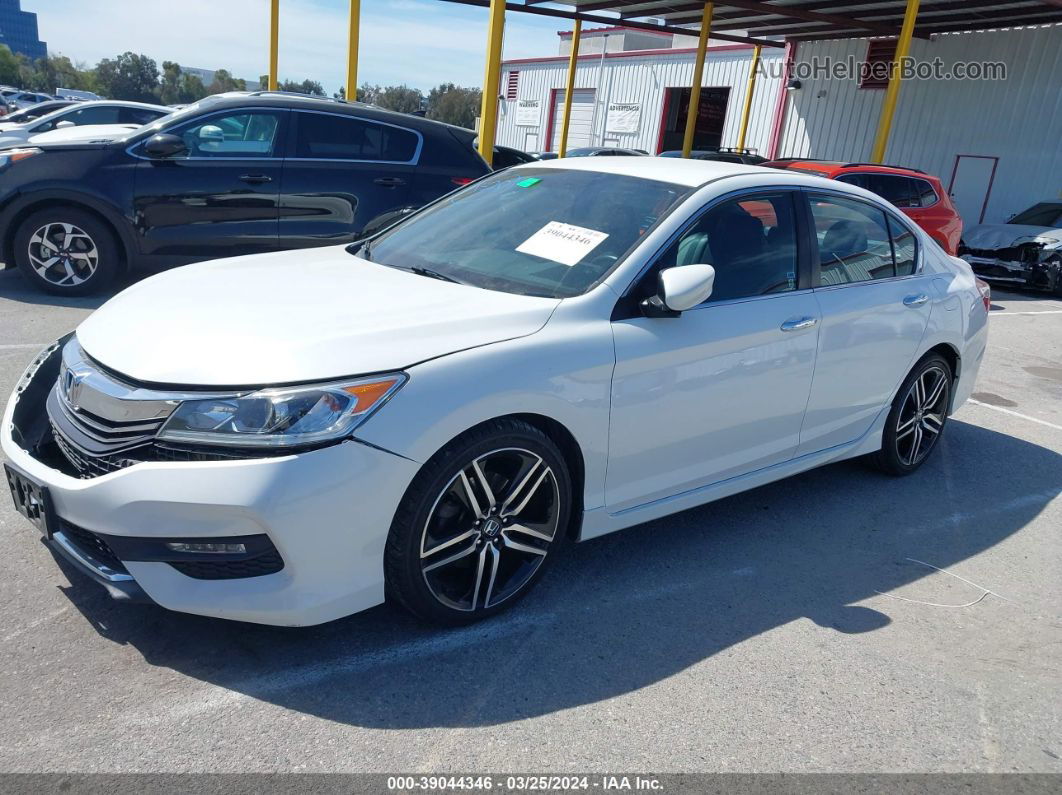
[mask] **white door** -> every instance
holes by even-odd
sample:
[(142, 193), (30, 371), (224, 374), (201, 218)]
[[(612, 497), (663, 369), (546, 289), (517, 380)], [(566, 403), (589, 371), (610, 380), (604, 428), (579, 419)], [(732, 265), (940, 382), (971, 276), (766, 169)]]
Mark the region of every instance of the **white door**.
[[(567, 144), (568, 150), (593, 145), (593, 125), (595, 94), (594, 89), (576, 89), (573, 94), (569, 133)], [(559, 152), (566, 92), (560, 90), (556, 95), (552, 114), (552, 138), (549, 151)]]
[(987, 205), (987, 201), (998, 159), (994, 157), (959, 155), (956, 160), (955, 171), (950, 189), (955, 207), (962, 218), (965, 228), (970, 228), (983, 222), (983, 210)]
[[(789, 460), (797, 448), (814, 369), (818, 335), (817, 303), (811, 290), (797, 283), (795, 197), (787, 191), (723, 202), (701, 216), (663, 256), (620, 305), (613, 327), (617, 361), (613, 381), (606, 500), (609, 512), (619, 511)], [(659, 269), (708, 262), (716, 268), (716, 289), (707, 302), (676, 317), (646, 318), (637, 311), (638, 300), (655, 292)]]
[(860, 439), (887, 405), (913, 363), (926, 328), (935, 298), (930, 276), (917, 273), (915, 236), (898, 221), (887, 221), (883, 210), (858, 200), (825, 195), (809, 197), (822, 284), (814, 290), (822, 320), (815, 374), (797, 455), (812, 453)]

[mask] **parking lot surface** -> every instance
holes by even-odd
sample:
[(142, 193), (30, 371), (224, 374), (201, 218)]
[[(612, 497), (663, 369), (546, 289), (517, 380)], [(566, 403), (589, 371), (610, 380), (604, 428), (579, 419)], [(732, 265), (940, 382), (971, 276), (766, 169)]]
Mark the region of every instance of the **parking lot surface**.
[[(282, 629), (226, 622), (111, 602), (103, 590), (55, 558), (0, 494), (0, 639), (0, 771), (168, 771), (519, 772), (604, 771), (1062, 771), (1062, 303), (1048, 296), (994, 291), (990, 345), (974, 398), (953, 417), (940, 447), (926, 466), (908, 479), (886, 478), (853, 461), (835, 465), (568, 549), (539, 587), (512, 612), (459, 631), (425, 627), (390, 605), (312, 629)], [(43, 346), (71, 329), (101, 301), (42, 297), (11, 272), (0, 272), (0, 399), (5, 401), (24, 367)]]

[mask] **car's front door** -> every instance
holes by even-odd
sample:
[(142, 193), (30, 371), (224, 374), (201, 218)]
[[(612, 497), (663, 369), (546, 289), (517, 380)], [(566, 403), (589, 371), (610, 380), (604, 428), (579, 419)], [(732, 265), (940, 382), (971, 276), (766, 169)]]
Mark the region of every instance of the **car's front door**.
[[(606, 499), (609, 511), (617, 511), (786, 461), (795, 453), (812, 379), (817, 345), (819, 316), (807, 269), (799, 267), (804, 246), (797, 232), (798, 192), (776, 190), (749, 194), (721, 201), (691, 223), (619, 305), (613, 325), (617, 361), (613, 383)], [(717, 271), (714, 292), (706, 302), (676, 317), (649, 318), (633, 310), (639, 300), (656, 291), (658, 270), (698, 263), (711, 263)]]
[(867, 432), (909, 370), (920, 345), (936, 295), (929, 276), (923, 274), (919, 266), (921, 253), (914, 233), (900, 217), (862, 200), (828, 193), (807, 195), (814, 229), (811, 242), (816, 251), (813, 257), (816, 282), (815, 294), (822, 318), (818, 359), (798, 454), (811, 453), (857, 440)]
[(159, 260), (195, 260), (271, 251), (277, 249), (279, 189), (283, 162), (281, 155), (287, 110), (239, 108), (199, 117), (169, 132), (180, 136), (187, 146), (185, 153), (165, 159), (151, 159), (137, 149), (132, 151), (142, 158), (135, 171), (134, 210), (141, 254)]
[(299, 110), (293, 112), (293, 135), (282, 184), (279, 229), (281, 247), (286, 248), (332, 245), (353, 241), (369, 221), (406, 205), (422, 146), (422, 135), (414, 130), (370, 119), (335, 113)]

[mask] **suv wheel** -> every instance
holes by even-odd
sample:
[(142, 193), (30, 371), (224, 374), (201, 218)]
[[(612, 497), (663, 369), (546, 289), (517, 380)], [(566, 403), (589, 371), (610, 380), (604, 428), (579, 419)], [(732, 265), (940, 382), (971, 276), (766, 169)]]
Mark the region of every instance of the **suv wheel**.
[(47, 292), (59, 295), (85, 295), (100, 291), (109, 285), (118, 273), (120, 264), (119, 249), (115, 236), (105, 224), (92, 214), (76, 208), (62, 206), (33, 213), (18, 227), (14, 243), (16, 264), (33, 284)]

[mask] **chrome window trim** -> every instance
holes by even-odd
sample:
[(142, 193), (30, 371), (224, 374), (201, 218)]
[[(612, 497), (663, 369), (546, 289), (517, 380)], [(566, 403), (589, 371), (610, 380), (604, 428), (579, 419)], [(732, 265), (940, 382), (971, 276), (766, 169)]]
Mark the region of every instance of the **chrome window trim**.
[[(324, 158), (286, 157), (286, 161), (305, 162), (334, 162), (363, 163), (389, 165), (418, 165), (424, 145), (424, 138), (421, 132), (407, 127), (378, 120), (351, 114), (337, 113), (333, 111), (294, 108), (290, 110), (294, 114), (304, 113), (331, 116), (363, 123), (384, 126), (410, 133), (417, 137), (417, 145), (411, 159), (405, 161), (347, 158)], [(298, 124), (297, 115), (294, 121)], [(294, 145), (290, 147), (294, 152)]]
[[(207, 112), (202, 115), (187, 120), (183, 120), (171, 127), (163, 128), (155, 131), (151, 134), (138, 140), (126, 147), (125, 152), (133, 158), (150, 162), (164, 162), (164, 161), (139, 154), (131, 150), (141, 145), (149, 138), (158, 134), (168, 134), (169, 130), (202, 120), (236, 111), (241, 112), (252, 112), (263, 111), (283, 115), (291, 112), (290, 108), (262, 106), (251, 106), (247, 107), (221, 109)], [(281, 155), (274, 154), (268, 156), (246, 157), (192, 157), (166, 158), (165, 162), (253, 162), (258, 161), (275, 162), (282, 162), (285, 158)]]
[[(860, 281), (836, 285), (817, 285), (814, 290), (833, 289), (886, 282), (893, 282), (917, 277), (923, 275), (924, 269), (924, 247), (919, 236), (921, 230), (912, 224), (909, 219), (894, 210), (859, 196), (854, 196), (842, 191), (836, 191), (819, 187), (809, 188), (805, 187), (801, 188), (807, 196), (809, 213), (813, 213), (810, 205), (812, 197), (817, 194), (823, 194), (835, 196), (864, 204), (883, 212), (891, 220), (898, 223), (915, 237), (916, 244), (916, 269), (912, 274)], [(821, 268), (821, 263), (812, 263), (813, 268)], [(816, 253), (818, 248), (816, 235), (813, 230), (809, 230), (816, 238)], [(893, 265), (895, 269), (895, 251), (893, 246)]]

